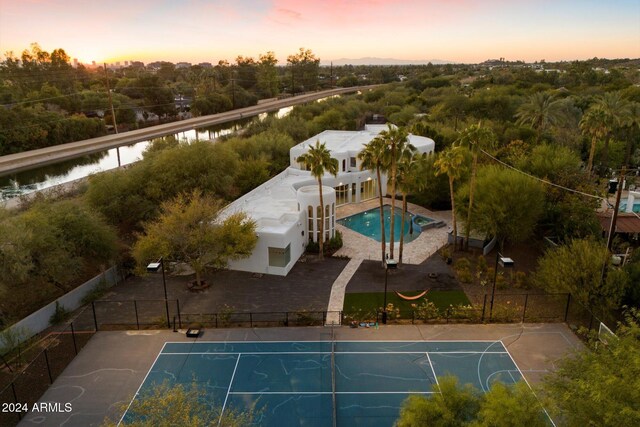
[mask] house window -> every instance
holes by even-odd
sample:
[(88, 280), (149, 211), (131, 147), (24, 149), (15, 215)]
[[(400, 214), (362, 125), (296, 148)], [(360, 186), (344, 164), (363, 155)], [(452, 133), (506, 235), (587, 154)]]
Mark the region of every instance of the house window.
[(342, 162), (342, 171), (345, 172), (346, 172), (346, 160), (343, 159)]
[(285, 248), (280, 248), (270, 247), (268, 248), (269, 254), (269, 266), (278, 267), (285, 267), (289, 264), (291, 259), (290, 250), (290, 244)]
[(350, 157), (350, 166), (351, 168), (355, 168), (356, 166), (356, 157)]

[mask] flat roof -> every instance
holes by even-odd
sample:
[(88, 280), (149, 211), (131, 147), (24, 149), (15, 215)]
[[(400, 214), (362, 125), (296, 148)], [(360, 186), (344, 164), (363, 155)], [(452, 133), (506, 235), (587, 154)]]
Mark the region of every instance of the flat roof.
[[(326, 130), (298, 144), (291, 149), (292, 152), (296, 153), (296, 157), (306, 151), (307, 147), (315, 144), (318, 140), (326, 145), (327, 149), (334, 153), (356, 153), (361, 151), (363, 146), (368, 143), (382, 131), (388, 129), (388, 125), (366, 125), (364, 130), (358, 131), (348, 131)], [(422, 153), (435, 148), (435, 142), (430, 138), (409, 134), (409, 142), (413, 145)]]

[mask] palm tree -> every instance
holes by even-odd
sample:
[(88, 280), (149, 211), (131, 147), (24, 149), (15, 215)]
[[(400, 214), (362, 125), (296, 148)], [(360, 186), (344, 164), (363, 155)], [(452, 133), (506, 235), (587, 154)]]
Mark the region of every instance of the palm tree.
[(391, 207), (390, 230), (390, 258), (394, 260), (394, 248), (395, 204), (397, 165), (399, 156), (405, 148), (409, 147), (415, 149), (408, 141), (408, 132), (403, 128), (399, 128), (389, 123), (388, 129), (381, 132), (377, 138), (384, 140), (385, 150), (385, 162), (390, 175), (389, 179), (391, 183), (392, 202)]
[(606, 137), (608, 133), (607, 120), (607, 115), (604, 110), (596, 105), (592, 105), (583, 116), (580, 122), (580, 128), (584, 134), (587, 134), (591, 136), (591, 143), (587, 165), (587, 171), (590, 175), (593, 166), (593, 162), (597, 141)]
[(382, 255), (381, 259), (382, 265), (384, 268), (386, 247), (384, 223), (383, 197), (381, 177), (381, 172), (386, 171), (385, 162), (385, 148), (384, 141), (378, 138), (375, 138), (368, 143), (364, 145), (364, 149), (358, 154), (358, 158), (361, 162), (360, 169), (375, 171), (377, 179), (380, 216), (381, 238), (381, 247)]
[(628, 123), (632, 120), (630, 104), (627, 100), (622, 97), (621, 92), (607, 92), (595, 99), (594, 106), (603, 110), (607, 127), (607, 136), (604, 141), (601, 163), (604, 168), (608, 168), (608, 147), (610, 142), (613, 138), (613, 133), (617, 130), (628, 125)]
[(537, 92), (529, 97), (528, 101), (520, 106), (516, 115), (517, 119), (516, 123), (520, 125), (528, 125), (537, 131), (537, 141), (539, 141), (541, 136), (549, 127), (558, 125), (562, 123), (565, 117), (564, 110), (563, 101), (559, 99), (553, 94), (549, 92)]
[(324, 236), (325, 210), (323, 197), (322, 178), (326, 173), (337, 176), (339, 164), (337, 160), (331, 157), (330, 151), (326, 148), (325, 144), (318, 140), (315, 145), (310, 147), (306, 153), (298, 157), (297, 161), (305, 166), (305, 168), (311, 171), (312, 176), (316, 178), (318, 182), (320, 203), (320, 223), (318, 240), (320, 259), (323, 259), (323, 244)]
[(492, 130), (482, 127), (481, 123), (469, 127), (462, 131), (456, 142), (457, 144), (466, 148), (472, 153), (472, 166), (469, 190), (469, 201), (467, 219), (465, 226), (465, 233), (464, 250), (468, 249), (468, 245), (472, 226), (472, 210), (474, 198), (478, 159), (479, 151), (489, 149), (494, 145), (496, 139)]
[(402, 152), (398, 165), (397, 184), (402, 196), (402, 216), (401, 231), (399, 251), (398, 262), (402, 264), (403, 253), (405, 217), (407, 210), (407, 194), (412, 191), (421, 191), (426, 184), (423, 174), (424, 162), (426, 159), (426, 154), (417, 154), (415, 150), (407, 148)]
[(443, 151), (442, 151), (438, 159), (433, 163), (436, 168), (436, 176), (443, 174), (447, 174), (449, 181), (449, 186), (451, 198), (453, 229), (454, 245), (454, 251), (457, 250), (457, 243), (458, 239), (457, 228), (454, 191), (454, 181), (459, 178), (462, 171), (462, 167), (466, 159), (464, 147), (456, 146), (451, 146)]

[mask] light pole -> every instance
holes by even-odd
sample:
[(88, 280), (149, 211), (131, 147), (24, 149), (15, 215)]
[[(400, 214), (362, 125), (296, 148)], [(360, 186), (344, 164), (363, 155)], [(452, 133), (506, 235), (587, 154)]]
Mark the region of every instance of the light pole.
[(163, 285), (164, 291), (164, 297), (166, 313), (167, 323), (167, 327), (170, 328), (171, 326), (170, 322), (168, 301), (166, 281), (164, 263), (163, 257), (160, 257), (158, 261), (147, 264), (147, 272), (157, 272), (160, 268), (162, 272)]
[(382, 319), (382, 324), (387, 324), (387, 291), (388, 277), (388, 273), (389, 269), (397, 269), (397, 261), (392, 259), (388, 259), (385, 263), (385, 280), (384, 295), (384, 299)]
[(491, 322), (492, 316), (492, 312), (494, 304), (494, 300), (496, 287), (497, 275), (497, 269), (499, 264), (504, 268), (510, 268), (514, 266), (514, 262), (510, 257), (505, 257), (498, 251), (496, 251), (496, 258), (494, 270), (493, 286), (492, 291), (492, 295), (490, 305), (490, 312), (489, 319)]

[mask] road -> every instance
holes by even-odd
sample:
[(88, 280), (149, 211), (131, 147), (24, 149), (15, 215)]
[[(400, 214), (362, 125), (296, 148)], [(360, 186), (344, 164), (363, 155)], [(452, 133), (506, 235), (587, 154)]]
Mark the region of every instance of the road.
[(224, 123), (240, 119), (256, 116), (262, 113), (276, 111), (285, 107), (306, 103), (330, 96), (372, 89), (377, 85), (334, 89), (300, 95), (288, 98), (264, 102), (254, 106), (229, 111), (213, 115), (198, 117), (117, 134), (110, 135), (33, 150), (4, 156), (0, 156), (0, 176), (7, 175), (70, 159), (76, 158), (114, 148), (190, 130)]

